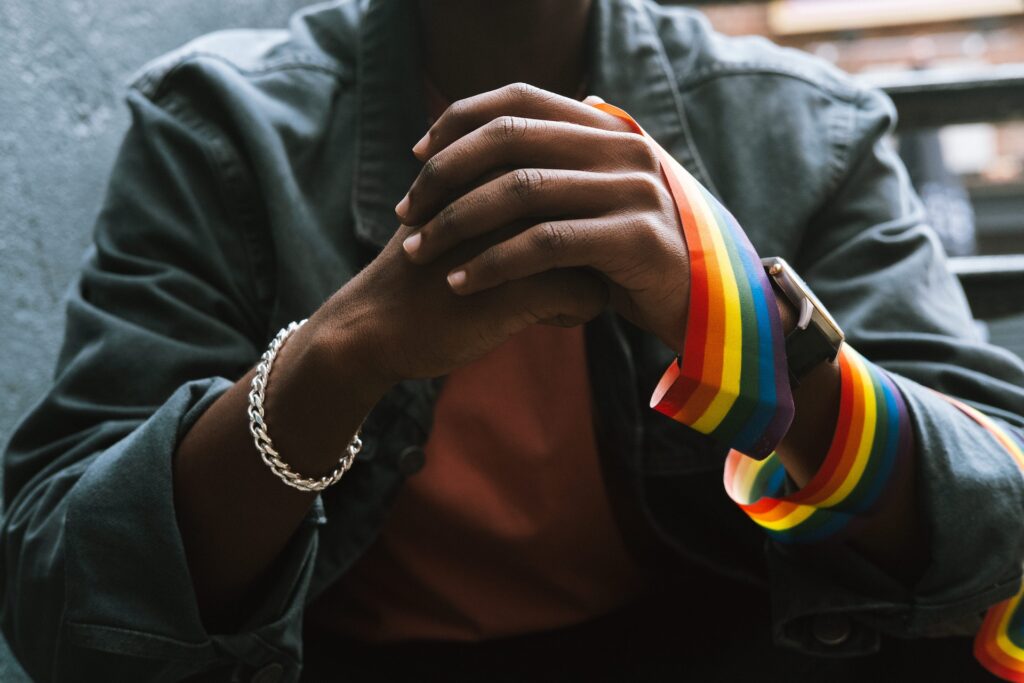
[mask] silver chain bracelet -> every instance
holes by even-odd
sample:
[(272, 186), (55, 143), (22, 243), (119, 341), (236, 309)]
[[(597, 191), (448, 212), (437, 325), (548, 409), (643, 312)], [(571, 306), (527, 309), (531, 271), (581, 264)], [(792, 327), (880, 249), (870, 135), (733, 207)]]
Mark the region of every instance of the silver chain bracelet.
[(293, 322), (279, 331), (262, 356), (251, 384), (248, 409), (249, 429), (254, 439), (255, 446), (264, 462), (286, 485), (299, 490), (309, 492), (321, 491), (334, 484), (346, 473), (363, 446), (358, 429), (342, 455), (335, 469), (328, 475), (318, 478), (305, 478), (291, 469), (280, 457), (267, 430), (263, 404), (271, 370), (278, 353), (292, 333), (306, 323), (307, 318), (297, 322)]

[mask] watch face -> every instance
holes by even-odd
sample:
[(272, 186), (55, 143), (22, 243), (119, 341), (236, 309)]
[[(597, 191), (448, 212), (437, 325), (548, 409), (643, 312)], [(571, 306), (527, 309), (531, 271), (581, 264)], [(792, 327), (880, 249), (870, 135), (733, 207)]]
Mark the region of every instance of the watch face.
[(784, 259), (777, 257), (771, 257), (761, 260), (771, 275), (798, 309), (802, 300), (806, 299), (810, 301), (813, 307), (812, 322), (829, 340), (837, 350), (844, 338), (844, 334), (841, 328), (828, 311), (790, 265)]

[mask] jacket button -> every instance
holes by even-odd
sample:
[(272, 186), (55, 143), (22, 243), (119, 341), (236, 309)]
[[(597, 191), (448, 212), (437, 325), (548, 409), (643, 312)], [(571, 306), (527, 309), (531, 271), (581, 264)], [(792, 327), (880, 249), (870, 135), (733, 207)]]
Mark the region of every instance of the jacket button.
[(278, 683), (282, 679), (284, 670), (282, 665), (275, 662), (267, 665), (256, 672), (251, 679), (251, 683)]
[(852, 626), (849, 618), (841, 614), (822, 614), (814, 617), (811, 626), (812, 635), (820, 644), (834, 647), (842, 644), (848, 640), (851, 634)]
[(399, 456), (398, 463), (399, 470), (403, 475), (408, 476), (414, 474), (422, 469), (425, 463), (425, 454), (422, 447), (413, 445), (415, 446), (409, 446), (402, 450)]

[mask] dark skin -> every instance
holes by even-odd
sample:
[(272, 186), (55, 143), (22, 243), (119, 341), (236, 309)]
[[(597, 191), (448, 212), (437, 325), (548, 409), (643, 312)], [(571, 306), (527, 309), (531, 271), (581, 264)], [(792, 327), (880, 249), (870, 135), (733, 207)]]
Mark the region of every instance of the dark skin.
[[(452, 98), (468, 96), (439, 119), (415, 151), (425, 168), (396, 212), (403, 223), (375, 261), (335, 293), (284, 346), (275, 364), (266, 399), (267, 420), (277, 448), (293, 469), (308, 477), (329, 473), (365, 416), (389, 389), (402, 379), (440, 376), (477, 359), (531, 324), (581, 325), (609, 306), (677, 351), (682, 348), (688, 302), (687, 252), (675, 210), (649, 146), (615, 118), (555, 93), (574, 93), (584, 76), (584, 43), (589, 0), (525, 0), (497, 5), (459, 0), (420, 2), (426, 68), (441, 91)], [(247, 615), (247, 598), (274, 569), (274, 564), (313, 502), (314, 495), (288, 488), (262, 463), (254, 448), (245, 417), (251, 370), (201, 416), (181, 441), (174, 463), (175, 499), (181, 531), (201, 613), (210, 629), (229, 628)], [(838, 368), (826, 362), (810, 374), (796, 392), (797, 416), (778, 452), (793, 479), (801, 486), (816, 472), (828, 447), (838, 403)], [(853, 542), (882, 567), (908, 581), (918, 574), (926, 556), (918, 532), (911, 476), (876, 515), (878, 522), (861, 530)], [(519, 86), (495, 90), (512, 81), (530, 81), (546, 89)], [(788, 305), (779, 303), (785, 319), (790, 317)]]
[[(650, 142), (633, 132), (622, 120), (582, 103), (520, 83), (464, 99), (441, 116), (413, 150), (425, 166), (395, 210), (404, 223), (419, 226), (403, 245), (411, 261), (427, 265), (456, 246), (514, 222), (534, 224), (451, 269), (447, 278), (453, 291), (467, 296), (551, 269), (585, 267), (599, 273), (608, 285), (611, 308), (638, 326), (651, 332), (679, 354), (683, 350), (688, 302), (688, 254), (678, 214)], [(837, 418), (840, 382), (838, 364), (823, 363), (803, 379), (794, 394), (796, 418), (776, 452), (796, 485), (805, 486), (821, 465), (829, 447)], [(850, 541), (870, 558), (906, 583), (915, 580), (925, 566), (925, 551), (918, 529), (912, 475), (896, 480), (898, 488)], [(795, 324), (790, 304), (780, 295), (777, 302), (787, 331)], [(479, 178), (494, 178), (466, 191)]]

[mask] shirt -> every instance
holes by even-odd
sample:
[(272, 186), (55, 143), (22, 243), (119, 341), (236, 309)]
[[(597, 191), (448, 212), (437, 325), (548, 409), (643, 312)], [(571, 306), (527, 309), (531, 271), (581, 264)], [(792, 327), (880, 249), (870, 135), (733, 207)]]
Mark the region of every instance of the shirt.
[[(277, 572), (235, 631), (210, 632), (200, 618), (173, 509), (172, 459), (177, 442), (207, 407), (253, 365), (280, 327), (313, 311), (378, 252), (396, 228), (393, 210), (420, 168), (408, 150), (426, 132), (413, 6), (400, 0), (344, 0), (308, 9), (282, 31), (228, 32), (207, 36), (145, 67), (127, 91), (132, 117), (80, 277), (68, 293), (66, 336), (51, 385), (13, 433), (3, 459), (6, 511), (0, 530), (0, 626), (22, 664), (37, 681), (178, 679), (201, 673), (245, 680), (258, 674), (295, 682), (301, 674), (304, 610), (350, 569), (371, 545), (411, 470), (408, 459), (429, 437), (438, 385), (432, 381), (402, 381), (374, 408), (364, 427), (365, 447), (350, 472), (319, 498), (280, 559)], [(917, 449), (919, 513), (929, 536), (930, 562), (918, 584), (902, 587), (848, 547), (785, 547), (767, 538), (722, 489), (724, 448), (648, 407), (648, 397), (674, 355), (658, 340), (609, 313), (584, 326), (597, 452), (625, 489), (624, 505), (667, 548), (683, 571), (705, 570), (728, 584), (749, 586), (769, 610), (739, 610), (776, 644), (748, 661), (749, 675), (768, 675), (795, 648), (801, 666), (827, 681), (838, 666), (814, 656), (854, 657), (866, 679), (899, 676), (891, 662), (918, 663), (906, 674), (921, 677), (922, 635), (973, 634), (985, 609), (1017, 592), (1024, 553), (1024, 483), (1016, 465), (984, 429), (930, 389), (964, 400), (1010, 429), (1024, 426), (1024, 363), (977, 338), (963, 294), (886, 137), (895, 120), (892, 104), (816, 59), (757, 39), (721, 37), (696, 12), (632, 0), (594, 0), (588, 61), (590, 91), (624, 109), (738, 219), (759, 254), (784, 257), (796, 269), (844, 329), (852, 346), (889, 373), (907, 402)]]
[(438, 398), (422, 469), (407, 480), (369, 551), (312, 608), (312, 618), (325, 628), (366, 641), (433, 640), (478, 640), (543, 631), (589, 620), (635, 599), (644, 586), (642, 570), (628, 552), (608, 501), (594, 436), (582, 329), (537, 325), (520, 332), (483, 357), (448, 374)]

